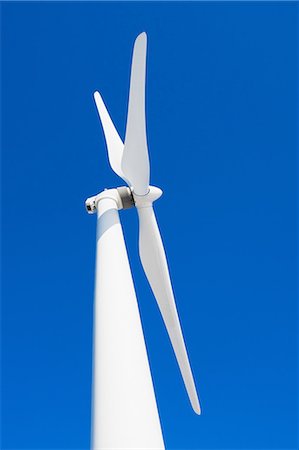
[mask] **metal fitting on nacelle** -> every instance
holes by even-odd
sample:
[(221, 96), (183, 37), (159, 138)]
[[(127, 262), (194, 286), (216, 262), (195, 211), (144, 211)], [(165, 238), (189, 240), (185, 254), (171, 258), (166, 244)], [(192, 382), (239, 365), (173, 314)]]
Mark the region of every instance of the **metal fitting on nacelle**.
[(97, 209), (96, 204), (96, 200), (97, 196), (95, 196), (88, 198), (85, 202), (85, 207), (88, 214), (93, 214), (95, 213)]
[(118, 187), (117, 190), (121, 200), (122, 205), (122, 209), (128, 209), (135, 206), (135, 203), (133, 195), (131, 190), (129, 187), (123, 186), (125, 187)]

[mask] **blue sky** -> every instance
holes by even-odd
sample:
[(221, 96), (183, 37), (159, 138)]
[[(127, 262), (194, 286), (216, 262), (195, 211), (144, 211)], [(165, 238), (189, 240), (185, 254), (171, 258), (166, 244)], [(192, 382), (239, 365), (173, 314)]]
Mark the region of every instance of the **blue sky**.
[(133, 209), (121, 214), (142, 317), (166, 445), (171, 449), (297, 449), (297, 381), (296, 230), (297, 60), (297, 4), (285, 2), (97, 3), (2, 3), (2, 280), (2, 448), (7, 449), (88, 449), (90, 432), (92, 321), (96, 219), (84, 213), (84, 199), (105, 188), (123, 184), (109, 167), (104, 140), (92, 95), (96, 88), (101, 91), (122, 138), (125, 128), (131, 52), (134, 39), (142, 30), (148, 33), (148, 66), (147, 105), (148, 139), (151, 163), (151, 183), (160, 186), (165, 194), (155, 205), (167, 252), (180, 315), (202, 405), (202, 416), (196, 416), (190, 407), (162, 321), (140, 265), (137, 250), (137, 215)]

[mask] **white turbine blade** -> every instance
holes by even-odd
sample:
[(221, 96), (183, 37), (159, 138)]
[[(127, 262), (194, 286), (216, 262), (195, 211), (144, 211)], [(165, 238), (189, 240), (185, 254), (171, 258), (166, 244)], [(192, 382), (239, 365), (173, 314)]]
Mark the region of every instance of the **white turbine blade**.
[(193, 409), (198, 414), (200, 414), (200, 406), (192, 373), (184, 341), (177, 311), (170, 279), (166, 257), (161, 237), (152, 206), (138, 208), (139, 222), (140, 226), (139, 237), (139, 249), (141, 260), (144, 270), (157, 302), (171, 341), (180, 369)]
[(134, 46), (131, 73), (128, 112), (124, 148), (121, 166), (123, 172), (133, 188), (134, 192), (138, 195), (144, 195), (148, 192), (149, 186), (149, 163), (146, 133), (145, 106), (145, 86), (146, 64), (146, 52), (147, 38), (146, 33), (142, 32), (136, 39)]
[(123, 155), (123, 151), (124, 145), (115, 127), (99, 92), (96, 91), (94, 94), (94, 98), (102, 125), (106, 141), (108, 152), (109, 161), (113, 171), (125, 181), (127, 181), (122, 171), (121, 166), (121, 160)]

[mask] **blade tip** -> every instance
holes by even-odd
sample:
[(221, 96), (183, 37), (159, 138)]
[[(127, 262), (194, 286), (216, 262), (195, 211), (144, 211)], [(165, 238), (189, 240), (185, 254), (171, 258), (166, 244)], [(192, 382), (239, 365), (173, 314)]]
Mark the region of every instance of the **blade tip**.
[(147, 41), (147, 36), (146, 32), (141, 32), (143, 33), (140, 33), (137, 37), (135, 41), (135, 45), (138, 42), (143, 41), (145, 44)]
[(194, 412), (198, 415), (201, 415), (201, 409), (199, 406), (198, 408), (194, 408)]
[(201, 415), (201, 407), (198, 399), (195, 399), (197, 400), (192, 402), (192, 406), (194, 411), (197, 415)]

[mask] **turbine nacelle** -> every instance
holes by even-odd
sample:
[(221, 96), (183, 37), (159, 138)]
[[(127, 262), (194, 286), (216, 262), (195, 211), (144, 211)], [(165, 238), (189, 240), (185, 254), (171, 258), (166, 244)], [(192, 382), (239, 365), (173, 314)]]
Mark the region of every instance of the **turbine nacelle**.
[(146, 207), (151, 206), (153, 202), (160, 198), (163, 192), (160, 188), (154, 186), (150, 186), (147, 194), (141, 196), (134, 193), (133, 189), (126, 186), (122, 186), (117, 188), (107, 189), (96, 195), (88, 198), (85, 202), (86, 211), (90, 214), (94, 214), (97, 210), (97, 206), (99, 201), (105, 198), (110, 198), (114, 200), (117, 204), (118, 210), (131, 208), (135, 206), (138, 208), (142, 208)]

